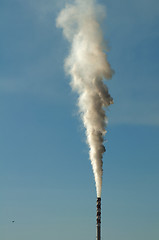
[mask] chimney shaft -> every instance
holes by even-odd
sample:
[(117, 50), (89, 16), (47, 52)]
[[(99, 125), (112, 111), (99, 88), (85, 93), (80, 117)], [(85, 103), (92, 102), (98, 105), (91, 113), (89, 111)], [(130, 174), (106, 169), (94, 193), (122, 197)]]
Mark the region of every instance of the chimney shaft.
[(97, 203), (96, 207), (97, 205), (97, 209), (96, 224), (96, 240), (101, 240), (101, 198), (97, 198)]

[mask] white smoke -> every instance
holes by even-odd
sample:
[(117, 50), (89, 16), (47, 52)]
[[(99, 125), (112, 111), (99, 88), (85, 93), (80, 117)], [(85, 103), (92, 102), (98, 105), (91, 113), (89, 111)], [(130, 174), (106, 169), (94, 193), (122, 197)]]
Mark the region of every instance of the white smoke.
[(97, 197), (101, 197), (102, 177), (103, 170), (102, 167), (102, 158), (105, 148), (103, 144), (107, 120), (105, 112), (105, 107), (107, 107), (114, 101), (108, 92), (107, 86), (104, 84), (103, 79), (111, 79), (113, 72), (107, 60), (106, 53), (105, 55), (106, 48), (101, 29), (99, 24), (105, 16), (105, 9), (94, 0), (76, 0), (71, 4), (67, 4), (65, 8), (60, 13), (57, 19), (57, 27), (63, 28), (64, 36), (71, 42), (71, 49), (70, 54), (65, 61), (65, 70), (72, 76), (71, 85), (72, 89), (79, 93), (78, 103), (80, 114), (86, 129), (87, 142), (89, 146), (90, 150), (89, 154), (95, 178), (97, 194)]

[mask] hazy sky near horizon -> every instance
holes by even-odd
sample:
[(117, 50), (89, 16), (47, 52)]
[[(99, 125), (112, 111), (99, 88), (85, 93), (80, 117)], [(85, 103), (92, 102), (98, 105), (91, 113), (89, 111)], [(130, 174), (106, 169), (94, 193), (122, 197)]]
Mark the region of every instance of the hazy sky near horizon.
[[(88, 158), (88, 150), (85, 140), (84, 130), (78, 117), (76, 103), (76, 94), (72, 93), (69, 83), (69, 78), (65, 73), (63, 67), (64, 60), (69, 53), (69, 44), (63, 37), (61, 29), (56, 29), (56, 18), (60, 10), (65, 6), (66, 0), (0, 0), (0, 7), (0, 131), (1, 135), (0, 140), (1, 158), (0, 163), (0, 210), (0, 239), (7, 240), (27, 240), (58, 239), (95, 240), (95, 232), (96, 196), (94, 180), (90, 162)], [(159, 199), (158, 189), (159, 185), (159, 81), (159, 50), (158, 46), (159, 38), (159, 2), (155, 0), (99, 0), (106, 8), (107, 16), (102, 25), (103, 34), (108, 43), (108, 59), (115, 72), (112, 80), (108, 82), (109, 90), (114, 99), (114, 105), (110, 106), (108, 113), (109, 120), (106, 146), (107, 151), (104, 155), (104, 168), (102, 202), (102, 231), (103, 239), (116, 240), (128, 240), (137, 239), (142, 240), (159, 239), (159, 209), (158, 205)]]

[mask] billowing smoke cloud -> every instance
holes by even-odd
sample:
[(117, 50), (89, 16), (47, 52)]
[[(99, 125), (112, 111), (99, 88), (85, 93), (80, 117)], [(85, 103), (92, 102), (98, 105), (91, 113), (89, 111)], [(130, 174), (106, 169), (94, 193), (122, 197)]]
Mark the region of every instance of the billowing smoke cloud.
[(103, 144), (107, 120), (105, 112), (105, 108), (112, 104), (113, 100), (109, 93), (106, 85), (104, 84), (103, 79), (109, 79), (112, 77), (113, 71), (108, 63), (106, 53), (105, 55), (106, 48), (99, 22), (105, 17), (105, 9), (94, 0), (75, 0), (73, 4), (67, 4), (65, 8), (60, 13), (57, 19), (57, 27), (63, 28), (64, 36), (68, 39), (71, 44), (71, 49), (70, 54), (65, 61), (65, 70), (72, 76), (71, 85), (72, 89), (78, 92), (79, 96), (78, 100), (78, 104), (81, 117), (86, 130), (87, 142), (89, 146), (90, 150), (89, 154), (95, 178), (97, 194), (97, 198), (101, 196), (102, 176), (103, 169), (102, 168), (102, 158), (105, 148)]

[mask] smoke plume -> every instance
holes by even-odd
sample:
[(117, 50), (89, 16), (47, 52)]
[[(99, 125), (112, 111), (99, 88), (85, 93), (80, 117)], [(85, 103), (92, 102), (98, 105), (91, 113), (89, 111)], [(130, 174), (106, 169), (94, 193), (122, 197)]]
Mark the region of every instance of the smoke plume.
[(103, 144), (107, 120), (105, 109), (114, 102), (108, 91), (107, 87), (102, 80), (112, 78), (113, 71), (108, 63), (106, 53), (105, 55), (106, 45), (104, 41), (100, 25), (101, 20), (105, 17), (105, 10), (103, 6), (97, 4), (95, 0), (76, 0), (71, 4), (67, 4), (65, 8), (60, 13), (57, 19), (57, 27), (61, 27), (65, 36), (71, 44), (70, 54), (65, 61), (65, 69), (71, 76), (71, 86), (73, 90), (78, 92), (79, 97), (78, 100), (79, 112), (86, 130), (87, 142), (90, 149), (89, 154), (95, 178), (97, 194), (97, 197), (101, 197), (102, 177), (103, 170), (102, 167), (103, 163), (102, 158), (105, 148)]

